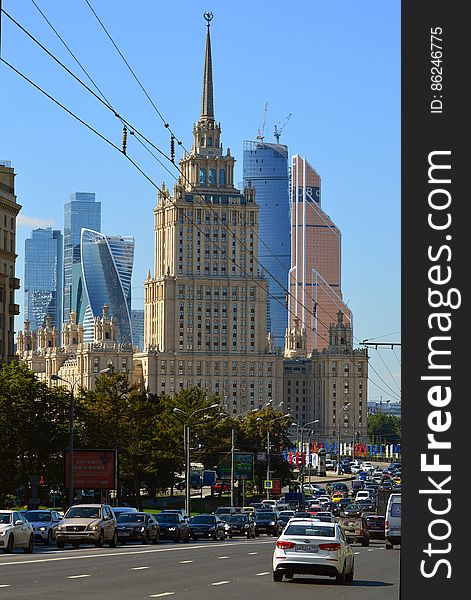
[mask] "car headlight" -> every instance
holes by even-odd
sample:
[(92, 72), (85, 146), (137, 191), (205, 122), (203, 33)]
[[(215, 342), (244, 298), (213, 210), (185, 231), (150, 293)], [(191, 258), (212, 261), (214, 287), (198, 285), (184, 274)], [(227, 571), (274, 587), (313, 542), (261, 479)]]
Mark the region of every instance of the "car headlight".
[(224, 527), (226, 530), (230, 530), (230, 525), (226, 523), (225, 522)]
[(99, 526), (97, 525), (89, 525), (87, 528), (87, 530), (93, 531), (97, 531), (99, 528)]
[(169, 526), (168, 531), (174, 531), (178, 528), (174, 527), (170, 527)]
[(58, 525), (57, 527), (57, 531), (64, 531), (66, 530), (66, 526), (64, 525)]
[(244, 524), (244, 528), (248, 528), (250, 526), (248, 524)]
[(43, 532), (47, 530), (47, 528), (43, 526), (41, 526), (40, 528), (39, 526), (39, 531), (42, 531)]
[(268, 524), (271, 526), (275, 525), (275, 523), (276, 522), (272, 521)]
[(7, 532), (7, 530), (1, 530), (0, 532), (0, 536), (5, 536)]
[(211, 527), (207, 530), (210, 532), (214, 532), (215, 530), (215, 528), (213, 527)]

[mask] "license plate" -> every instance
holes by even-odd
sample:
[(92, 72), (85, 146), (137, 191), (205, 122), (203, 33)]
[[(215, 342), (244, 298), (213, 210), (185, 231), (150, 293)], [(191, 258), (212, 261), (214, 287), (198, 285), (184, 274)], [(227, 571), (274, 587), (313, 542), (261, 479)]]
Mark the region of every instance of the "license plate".
[(314, 546), (304, 545), (297, 545), (295, 549), (298, 552), (318, 553), (318, 547)]
[(130, 534), (130, 532), (128, 531), (124, 531), (120, 532), (120, 535), (123, 536), (129, 536)]

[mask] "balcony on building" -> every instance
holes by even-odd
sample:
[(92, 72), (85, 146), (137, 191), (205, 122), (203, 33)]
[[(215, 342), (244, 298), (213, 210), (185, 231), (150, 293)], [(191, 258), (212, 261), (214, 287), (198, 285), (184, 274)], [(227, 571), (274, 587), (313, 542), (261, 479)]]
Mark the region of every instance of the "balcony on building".
[(20, 279), (16, 277), (10, 277), (10, 286), (11, 288), (16, 290), (20, 289)]
[(20, 313), (20, 309), (19, 304), (10, 304), (9, 307), (9, 314), (12, 315), (19, 315)]

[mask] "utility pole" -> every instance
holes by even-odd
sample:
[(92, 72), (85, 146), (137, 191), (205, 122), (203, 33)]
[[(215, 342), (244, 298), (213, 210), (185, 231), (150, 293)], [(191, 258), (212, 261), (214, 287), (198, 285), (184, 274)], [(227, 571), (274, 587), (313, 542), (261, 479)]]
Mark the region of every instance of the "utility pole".
[(234, 466), (234, 462), (235, 440), (235, 430), (234, 425), (232, 422), (231, 437), (231, 482), (230, 486), (231, 502), (231, 506), (234, 506), (234, 473), (235, 475)]

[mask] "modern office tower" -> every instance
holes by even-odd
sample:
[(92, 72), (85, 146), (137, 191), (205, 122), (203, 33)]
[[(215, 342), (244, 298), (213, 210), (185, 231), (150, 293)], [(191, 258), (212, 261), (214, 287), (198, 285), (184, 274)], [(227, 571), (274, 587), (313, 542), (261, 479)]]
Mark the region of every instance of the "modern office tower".
[(29, 322), (31, 331), (35, 331), (41, 326), (45, 326), (47, 316), (51, 316), (51, 324), (60, 333), (62, 322), (62, 311), (63, 241), (62, 232), (49, 227), (32, 230), (31, 237), (25, 240), (25, 275), (24, 280), (25, 292), (24, 307), (25, 317)]
[(144, 349), (144, 309), (131, 309), (131, 323), (132, 331), (133, 345), (141, 351)]
[(82, 302), (83, 298), (83, 283), (81, 279), (81, 266), (73, 267), (81, 262), (81, 252), (80, 248), (81, 238), (81, 229), (86, 228), (101, 232), (101, 203), (96, 201), (94, 193), (75, 192), (70, 195), (70, 201), (64, 206), (64, 288), (63, 311), (63, 321), (68, 323), (70, 310), (74, 310), (80, 323), (83, 318), (85, 307)]
[(288, 149), (285, 145), (251, 141), (244, 141), (243, 158), (243, 170), (244, 188), (250, 183), (256, 191), (256, 200), (259, 207), (259, 245), (258, 252), (260, 264), (266, 269), (269, 295), (267, 303), (267, 326), (272, 335), (275, 347), (283, 348), (285, 332), (288, 325), (288, 313), (286, 303), (286, 292), (288, 284), (288, 274), (290, 267), (290, 226), (288, 158)]
[(181, 175), (172, 195), (164, 185), (158, 194), (157, 205), (154, 209), (154, 274), (145, 281), (145, 353), (140, 356), (145, 387), (154, 393), (176, 393), (182, 388), (198, 386), (221, 398), (223, 404), (231, 414), (243, 414), (281, 396), (282, 358), (271, 353), (266, 326), (267, 279), (257, 270), (259, 210), (253, 187), (248, 186), (242, 194), (234, 185), (234, 160), (228, 148), (224, 154), (220, 139), (221, 128), (214, 115), (211, 43), (208, 23), (205, 56), (201, 113), (193, 131), (194, 140), (191, 152), (180, 161)]
[(130, 314), (131, 308), (131, 282), (134, 254), (134, 237), (125, 236), (106, 236), (96, 231), (83, 228), (81, 235), (81, 257), (84, 289), (87, 305), (84, 318), (84, 342), (92, 341), (94, 334), (93, 330), (96, 319), (102, 316), (105, 305), (113, 324), (116, 329), (115, 340), (122, 343), (132, 343), (132, 331)]
[(0, 363), (9, 363), (14, 357), (14, 317), (19, 314), (19, 305), (15, 303), (15, 292), (20, 286), (20, 281), (15, 275), (16, 247), (16, 219), (21, 207), (16, 200), (14, 181), (15, 174), (10, 161), (0, 161)]
[(341, 231), (321, 207), (321, 181), (319, 175), (303, 157), (296, 155), (292, 157), (291, 188), (291, 266), (289, 280), (290, 295), (288, 300), (289, 322), (289, 329), (293, 329), (295, 317), (299, 320), (301, 327), (306, 329), (306, 352), (320, 351), (329, 345), (329, 324), (335, 321), (337, 312), (341, 310), (347, 322), (351, 323), (352, 317), (351, 310), (343, 303), (341, 287)]

